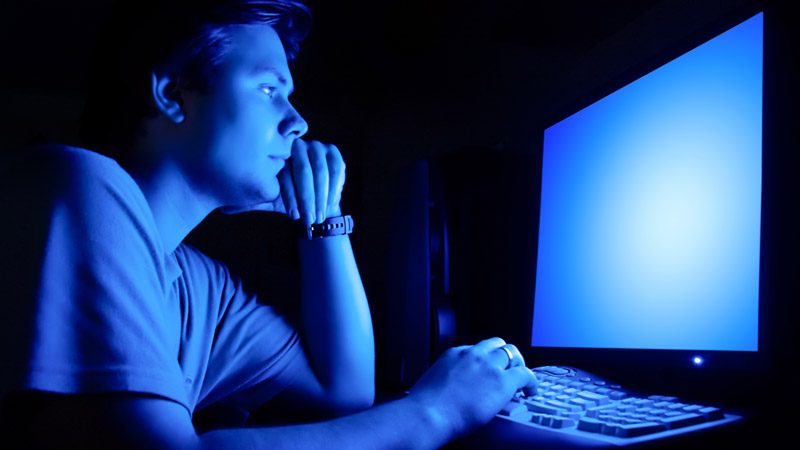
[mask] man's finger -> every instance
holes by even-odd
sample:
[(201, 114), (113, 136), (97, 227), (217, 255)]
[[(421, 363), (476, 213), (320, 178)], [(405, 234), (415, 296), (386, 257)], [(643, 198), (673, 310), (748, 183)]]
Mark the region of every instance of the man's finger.
[(314, 183), (314, 176), (309, 159), (308, 150), (308, 144), (298, 138), (295, 142), (292, 148), (292, 153), (291, 162), (293, 183), (301, 219), (307, 226), (315, 222)]
[(286, 213), (291, 219), (296, 220), (300, 218), (293, 180), (289, 163), (278, 173), (278, 179), (280, 186), (280, 197)]
[(506, 344), (504, 340), (498, 337), (494, 337), (479, 342), (474, 346), (476, 350), (480, 350), (488, 353)]
[(327, 160), (330, 177), (330, 183), (326, 208), (329, 214), (333, 214), (337, 215), (341, 214), (340, 208), (340, 204), (345, 181), (345, 172), (346, 166), (340, 152), (336, 146), (331, 145), (327, 154)]
[(506, 372), (506, 374), (509, 378), (513, 386), (515, 391), (522, 389), (525, 394), (530, 396), (535, 395), (538, 389), (538, 381), (534, 373), (528, 368), (524, 366), (511, 367)]
[(308, 153), (309, 161), (313, 174), (314, 198), (314, 203), (316, 223), (322, 223), (326, 218), (326, 209), (329, 193), (329, 169), (327, 159), (328, 150), (326, 145), (316, 141), (312, 141), (308, 147)]
[(509, 351), (513, 357), (511, 362), (510, 367), (525, 366), (524, 358), (518, 348), (512, 344), (507, 344), (502, 346)]

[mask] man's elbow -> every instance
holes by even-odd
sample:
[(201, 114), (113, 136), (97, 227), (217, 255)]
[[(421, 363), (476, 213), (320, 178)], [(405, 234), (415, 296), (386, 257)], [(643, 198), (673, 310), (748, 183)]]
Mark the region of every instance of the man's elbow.
[(353, 414), (371, 408), (375, 400), (375, 394), (374, 383), (367, 386), (360, 386), (355, 389), (349, 389), (345, 391), (338, 392), (331, 395), (331, 408), (336, 416), (343, 416)]

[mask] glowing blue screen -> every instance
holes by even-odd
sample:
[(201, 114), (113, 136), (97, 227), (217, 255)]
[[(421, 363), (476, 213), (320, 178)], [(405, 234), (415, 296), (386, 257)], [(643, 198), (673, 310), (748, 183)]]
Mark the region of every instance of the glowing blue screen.
[(755, 351), (758, 347), (758, 312), (762, 158), (762, 89), (763, 15), (759, 14), (545, 130), (538, 256), (532, 338), (532, 346), (563, 347)]

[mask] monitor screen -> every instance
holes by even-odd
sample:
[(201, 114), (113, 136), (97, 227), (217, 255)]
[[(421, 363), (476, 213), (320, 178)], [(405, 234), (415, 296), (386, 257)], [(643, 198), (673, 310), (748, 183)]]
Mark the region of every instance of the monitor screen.
[(763, 17), (760, 13), (544, 130), (539, 237), (531, 343), (535, 347), (734, 351), (758, 351), (759, 274), (761, 219)]

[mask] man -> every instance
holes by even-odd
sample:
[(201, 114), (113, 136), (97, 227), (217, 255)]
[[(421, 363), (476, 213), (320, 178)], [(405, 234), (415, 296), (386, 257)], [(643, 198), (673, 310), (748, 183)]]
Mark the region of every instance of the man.
[[(374, 346), (368, 306), (347, 234), (299, 240), (302, 283), (299, 331), (245, 290), (223, 265), (181, 242), (214, 209), (234, 212), (258, 209), (283, 213), (307, 225), (341, 221), (340, 199), (345, 177), (342, 157), (336, 146), (301, 140), (308, 126), (288, 100), (294, 86), (288, 64), (311, 19), (305, 6), (288, 0), (174, 0), (162, 2), (132, 2), (120, 8), (99, 52), (106, 57), (95, 70), (87, 106), (85, 134), (88, 150), (49, 145), (30, 149), (5, 159), (1, 170), (3, 207), (10, 213), (3, 230), (3, 285), (9, 288), (2, 325), (2, 379), (4, 436), (35, 448), (434, 448), (487, 422), (521, 388), (534, 388), (536, 381), (516, 348), (496, 338), (446, 351), (405, 398), (371, 408), (374, 398)], [(282, 411), (311, 411), (333, 420), (289, 426), (198, 429), (192, 421), (193, 414), (215, 405), (249, 412), (266, 403)]]

